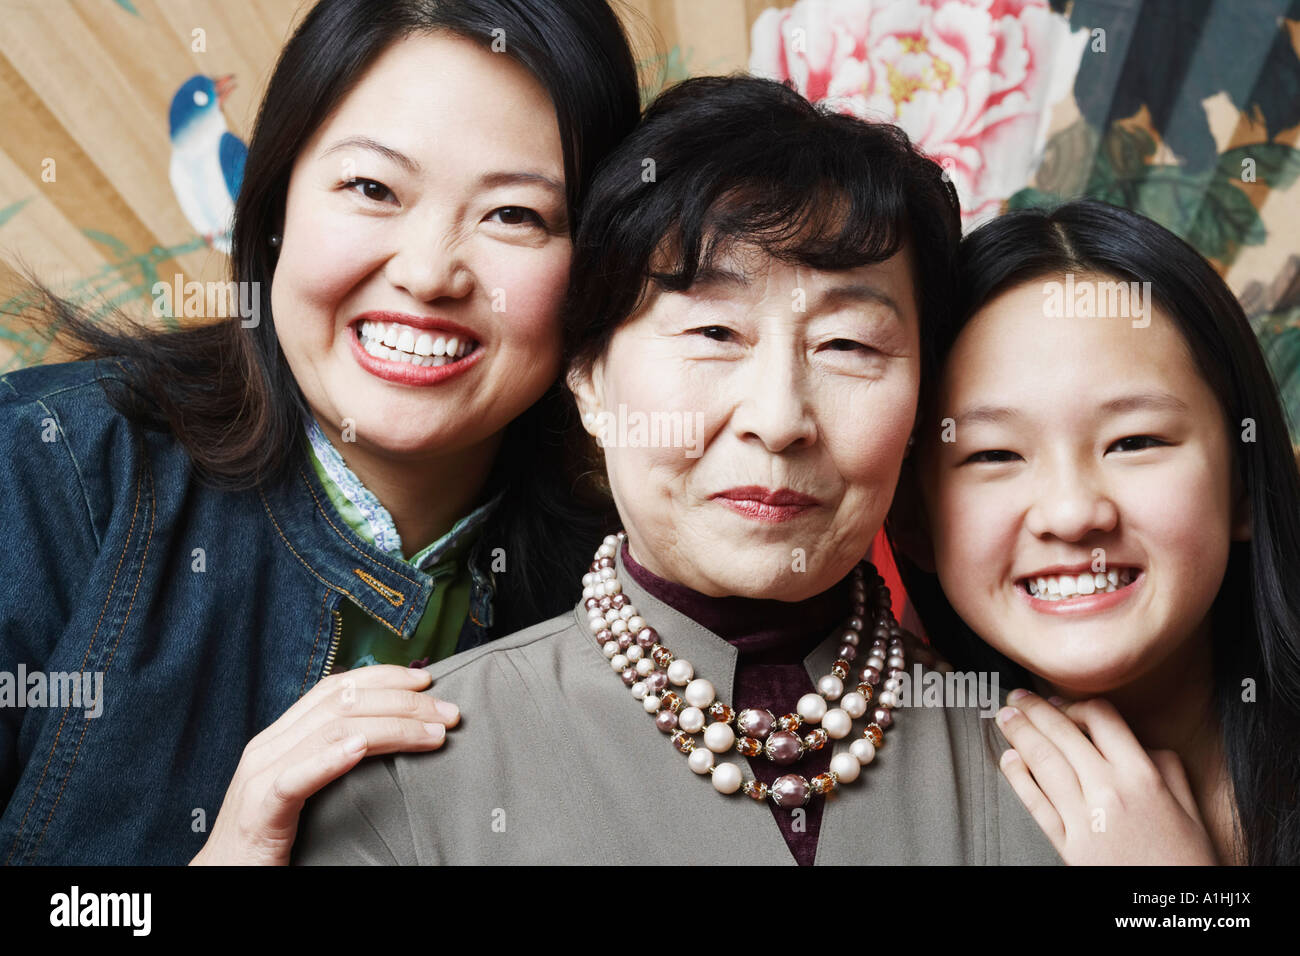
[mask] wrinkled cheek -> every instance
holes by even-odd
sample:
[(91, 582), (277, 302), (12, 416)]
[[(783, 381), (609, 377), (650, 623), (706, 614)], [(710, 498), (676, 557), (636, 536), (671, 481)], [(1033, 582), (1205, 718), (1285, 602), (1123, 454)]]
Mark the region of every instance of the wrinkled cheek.
[(870, 489), (873, 495), (883, 494), (888, 504), (901, 469), (915, 418), (916, 402), (915, 389), (902, 381), (892, 387), (874, 386), (865, 398), (837, 399), (836, 395), (820, 398), (818, 417), (842, 476), (848, 483)]

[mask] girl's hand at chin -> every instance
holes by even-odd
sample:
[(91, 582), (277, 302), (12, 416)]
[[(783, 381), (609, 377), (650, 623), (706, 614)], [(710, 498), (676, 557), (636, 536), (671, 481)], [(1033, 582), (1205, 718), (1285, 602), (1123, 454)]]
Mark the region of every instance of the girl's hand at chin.
[(431, 686), (427, 671), (390, 665), (374, 665), (326, 677), (246, 746), (209, 837), (190, 865), (288, 865), (304, 802), (328, 783), (350, 771), (364, 756), (403, 751), (424, 751), (438, 749), (445, 741), (445, 727), (455, 726), (460, 716), (456, 706), (419, 692)]
[(1014, 691), (996, 721), (1010, 745), (999, 764), (1015, 792), (1066, 863), (1072, 865), (1215, 865), (1218, 861), (1180, 760), (1172, 751), (1146, 751), (1114, 707), (1102, 698), (1056, 706), (1029, 692)]

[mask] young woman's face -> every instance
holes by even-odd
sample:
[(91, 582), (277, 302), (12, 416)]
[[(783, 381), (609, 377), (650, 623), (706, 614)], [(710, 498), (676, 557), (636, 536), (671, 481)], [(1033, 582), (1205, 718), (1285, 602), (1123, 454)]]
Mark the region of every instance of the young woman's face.
[(1120, 316), (1045, 318), (1045, 281), (1018, 285), (987, 304), (961, 332), (944, 371), (937, 417), (950, 420), (948, 434), (926, 435), (922, 445), (922, 481), (939, 577), (953, 608), (984, 640), (1062, 692), (1075, 696), (1109, 692), (1153, 672), (1201, 630), (1225, 574), (1230, 540), (1247, 532), (1234, 518), (1231, 436), (1218, 401), (1198, 373), (1182, 335), (1168, 315), (1148, 303), (1149, 327)]
[[(802, 599), (833, 585), (863, 558), (889, 507), (915, 418), (920, 374), (918, 318), (908, 251), (882, 263), (833, 273), (780, 263), (759, 252), (743, 260), (729, 258), (683, 293), (651, 290), (642, 309), (619, 328), (591, 375), (574, 384), (583, 412), (626, 420), (629, 428), (604, 450), (609, 480), (635, 558), (655, 573), (709, 594)], [(639, 442), (634, 427), (639, 415), (642, 421), (680, 422), (690, 443), (663, 444), (666, 426)], [(777, 491), (788, 496), (765, 505), (754, 500)]]
[(563, 156), (555, 111), (540, 84), (515, 60), (451, 35), (417, 35), (388, 47), (301, 150), (292, 171), (272, 295), (276, 329), (287, 361), (316, 417), (331, 437), (340, 433), (374, 453), (408, 458), (469, 449), (494, 440), (506, 425), (540, 397), (559, 372), (561, 341), (559, 311), (571, 255), (565, 203)]

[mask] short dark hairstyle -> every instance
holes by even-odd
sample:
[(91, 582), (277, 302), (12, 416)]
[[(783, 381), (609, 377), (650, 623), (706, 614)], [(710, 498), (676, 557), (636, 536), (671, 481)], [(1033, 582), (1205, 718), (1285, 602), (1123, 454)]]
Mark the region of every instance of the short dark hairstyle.
[[(1237, 823), (1251, 864), (1300, 864), (1300, 611), (1300, 480), (1282, 406), (1262, 351), (1241, 306), (1213, 267), (1187, 243), (1151, 220), (1132, 211), (1092, 200), (1079, 200), (1055, 208), (1014, 211), (983, 225), (963, 241), (959, 258), (960, 294), (958, 321), (944, 327), (936, 346), (944, 361), (965, 324), (986, 304), (1017, 285), (1070, 273), (1099, 275), (1132, 282), (1151, 282), (1151, 295), (1181, 331), (1200, 373), (1218, 399), (1231, 435), (1247, 417), (1256, 423), (1255, 442), (1234, 442), (1233, 467), (1250, 504), (1252, 540), (1232, 543), (1226, 576), (1211, 611), (1216, 705), (1236, 801)], [(901, 549), (896, 549), (903, 584), (935, 647), (957, 668), (998, 671), (1008, 686), (1028, 686), (1028, 673), (979, 639), (946, 600), (936, 575), (920, 570)], [(1243, 705), (1241, 681), (1249, 676), (1258, 680), (1257, 701)], [(922, 415), (933, 426), (940, 415), (931, 395)]]
[(955, 287), (955, 257), (960, 235), (960, 209), (956, 191), (939, 166), (918, 152), (901, 129), (884, 123), (871, 123), (814, 105), (788, 86), (768, 79), (735, 75), (687, 79), (664, 92), (648, 108), (639, 127), (606, 159), (593, 182), (576, 240), (570, 303), (566, 311), (566, 352), (571, 368), (586, 369), (605, 351), (615, 330), (638, 309), (651, 282), (670, 290), (686, 290), (717, 256), (735, 244), (752, 245), (776, 259), (821, 270), (845, 269), (882, 261), (911, 245), (922, 342), (922, 382), (934, 371), (930, 330), (952, 312)]

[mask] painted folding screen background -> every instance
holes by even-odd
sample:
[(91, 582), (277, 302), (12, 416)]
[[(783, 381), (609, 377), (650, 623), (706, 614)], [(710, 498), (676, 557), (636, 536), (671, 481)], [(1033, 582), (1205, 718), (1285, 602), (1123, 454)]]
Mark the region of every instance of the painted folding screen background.
[[(622, 7), (644, 64), (646, 97), (677, 78), (745, 69), (791, 81), (806, 95), (860, 115), (897, 122), (954, 177), (970, 224), (1006, 208), (1086, 194), (1132, 207), (1172, 228), (1212, 260), (1241, 299), (1269, 358), (1294, 426), (1300, 425), (1300, 112), (1300, 0), (794, 0), (623, 0)], [(298, 0), (8, 0), (0, 15), (0, 307), (8, 314), (29, 305), (15, 268), (20, 259), (66, 294), (148, 315), (155, 281), (225, 279), (221, 181), (203, 188), (172, 174), (173, 156), (187, 122), (225, 124), (223, 159), (230, 178), (278, 49), (311, 3)], [(43, 339), (0, 317), (0, 371), (52, 359)]]

